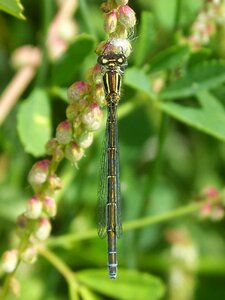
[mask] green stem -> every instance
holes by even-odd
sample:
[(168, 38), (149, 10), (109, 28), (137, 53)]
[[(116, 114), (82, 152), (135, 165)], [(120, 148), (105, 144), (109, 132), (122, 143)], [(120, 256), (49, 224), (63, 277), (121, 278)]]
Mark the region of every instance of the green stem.
[(36, 82), (36, 86), (44, 86), (46, 82), (47, 76), (48, 66), (49, 66), (47, 53), (46, 44), (49, 26), (51, 22), (53, 13), (53, 2), (52, 0), (46, 1), (47, 0), (42, 0), (42, 13), (43, 17), (42, 18), (43, 22), (42, 27), (42, 42), (41, 40), (42, 46), (42, 62), (37, 75)]
[(151, 194), (154, 189), (158, 179), (160, 173), (163, 157), (163, 152), (166, 136), (167, 135), (168, 123), (169, 118), (166, 114), (162, 113), (160, 129), (159, 130), (158, 146), (156, 158), (153, 167), (153, 171), (149, 173), (146, 184), (146, 187), (144, 193), (144, 199), (142, 208), (141, 213), (141, 215), (146, 215), (147, 212), (148, 214), (149, 199)]
[[(204, 201), (190, 204), (159, 215), (143, 217), (136, 220), (131, 221), (124, 223), (123, 227), (123, 231), (127, 231), (132, 229), (136, 229), (164, 222), (171, 220), (175, 218), (179, 218), (192, 213), (199, 211), (200, 208), (206, 204), (209, 203), (207, 199)], [(65, 235), (60, 237), (52, 237), (47, 241), (47, 245), (52, 246), (59, 246), (67, 248), (71, 246), (72, 247), (75, 242), (87, 239), (95, 238), (97, 237), (97, 233), (95, 229), (92, 229), (85, 232), (74, 234)], [(215, 201), (214, 204), (217, 204), (218, 202)]]
[(79, 299), (78, 292), (78, 284), (75, 278), (75, 275), (69, 267), (52, 252), (46, 248), (42, 247), (39, 247), (38, 250), (40, 255), (41, 255), (51, 263), (62, 275), (65, 279), (68, 285), (70, 295), (70, 299), (73, 300), (77, 300)]
[(177, 0), (176, 10), (175, 14), (174, 25), (174, 30), (175, 32), (178, 28), (180, 23), (181, 11), (182, 4), (182, 0)]
[(84, 21), (88, 32), (93, 36), (96, 37), (96, 32), (95, 32), (93, 24), (92, 19), (91, 13), (90, 6), (87, 5), (86, 0), (80, 0), (79, 3), (80, 10)]

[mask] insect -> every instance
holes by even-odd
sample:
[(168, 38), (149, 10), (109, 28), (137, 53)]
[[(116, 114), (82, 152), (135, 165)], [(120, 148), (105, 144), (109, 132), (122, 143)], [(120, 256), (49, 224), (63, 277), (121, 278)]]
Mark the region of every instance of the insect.
[(122, 232), (121, 210), (120, 187), (119, 158), (118, 132), (117, 117), (117, 108), (120, 98), (122, 77), (124, 73), (124, 70), (127, 65), (127, 60), (124, 54), (117, 54), (113, 52), (108, 52), (110, 53), (100, 55), (98, 58), (98, 64), (100, 65), (101, 69), (107, 105), (107, 115), (106, 128), (101, 165), (101, 173), (98, 194), (99, 211), (98, 226), (98, 233), (101, 238), (105, 237), (107, 234), (108, 248), (108, 266), (109, 276), (111, 279), (115, 279), (117, 274), (117, 251), (116, 246), (117, 238), (121, 236)]

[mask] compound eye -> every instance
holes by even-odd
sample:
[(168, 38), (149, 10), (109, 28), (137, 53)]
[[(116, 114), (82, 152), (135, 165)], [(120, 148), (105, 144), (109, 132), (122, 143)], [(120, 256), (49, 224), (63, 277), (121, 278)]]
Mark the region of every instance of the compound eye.
[(102, 56), (99, 56), (97, 62), (98, 60), (98, 64), (102, 65), (106, 65), (108, 63), (108, 59)]
[(126, 59), (124, 55), (121, 55), (121, 56), (117, 58), (117, 63), (122, 65), (123, 64), (126, 62)]

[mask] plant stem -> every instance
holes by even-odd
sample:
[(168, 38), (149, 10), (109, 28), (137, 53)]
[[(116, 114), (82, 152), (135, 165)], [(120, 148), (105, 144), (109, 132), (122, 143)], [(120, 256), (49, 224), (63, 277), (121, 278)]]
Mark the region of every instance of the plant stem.
[(181, 11), (182, 4), (182, 0), (177, 0), (176, 9), (174, 23), (174, 30), (175, 32), (178, 28), (180, 23)]
[(84, 21), (87, 28), (87, 30), (92, 36), (96, 37), (96, 33), (93, 26), (92, 17), (90, 12), (90, 8), (88, 6), (86, 2), (86, 0), (79, 0), (79, 5), (82, 16)]
[[(168, 221), (177, 218), (196, 212), (203, 206), (209, 202), (207, 200), (196, 203), (192, 203), (176, 209), (157, 215), (144, 217), (133, 221), (125, 222), (123, 226), (123, 231), (127, 231), (132, 229), (136, 229)], [(63, 248), (67, 248), (73, 245), (75, 242), (87, 239), (95, 238), (97, 237), (97, 233), (95, 229), (92, 229), (85, 232), (74, 234), (65, 235), (60, 237), (52, 237), (47, 241), (47, 245), (52, 246), (60, 246)], [(214, 201), (213, 204), (217, 204), (218, 202)]]
[(163, 159), (163, 152), (166, 136), (167, 135), (168, 123), (169, 117), (164, 113), (162, 113), (161, 122), (159, 132), (158, 144), (157, 153), (153, 167), (153, 171), (148, 173), (150, 174), (149, 175), (146, 182), (146, 187), (144, 193), (144, 199), (141, 212), (141, 216), (144, 215), (148, 214), (149, 200), (151, 194), (154, 189), (157, 182), (158, 177), (160, 173), (162, 161)]
[(51, 263), (62, 275), (65, 279), (68, 285), (69, 290), (70, 294), (70, 299), (73, 300), (77, 300), (79, 299), (78, 292), (78, 284), (76, 280), (75, 279), (75, 275), (69, 267), (57, 256), (52, 252), (46, 248), (44, 247), (39, 247), (38, 250), (39, 254), (41, 255)]
[(42, 31), (42, 35), (43, 37), (41, 42), (42, 44), (42, 62), (37, 75), (36, 82), (36, 86), (44, 86), (46, 82), (47, 77), (48, 63), (47, 51), (46, 46), (46, 42), (48, 31), (49, 25), (51, 22), (52, 17), (53, 13), (53, 1), (51, 0), (50, 1), (42, 0), (42, 12), (43, 16)]

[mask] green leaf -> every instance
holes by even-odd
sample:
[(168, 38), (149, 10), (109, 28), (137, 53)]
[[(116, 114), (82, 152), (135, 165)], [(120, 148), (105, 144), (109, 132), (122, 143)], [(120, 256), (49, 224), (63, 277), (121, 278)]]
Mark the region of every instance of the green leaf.
[(139, 67), (144, 64), (149, 53), (149, 50), (153, 42), (155, 35), (154, 18), (151, 12), (144, 11), (141, 16), (141, 25), (139, 35), (135, 49), (135, 56), (134, 61), (135, 59), (135, 65)]
[(49, 104), (49, 100), (46, 92), (40, 89), (38, 89), (33, 91), (25, 101), (20, 105), (18, 113), (18, 132), (21, 140), (27, 152), (35, 156), (42, 156), (45, 152), (45, 146), (46, 142), (50, 139), (51, 135), (50, 109)]
[(225, 140), (225, 113), (224, 109), (217, 99), (207, 92), (202, 92), (197, 95), (199, 101), (202, 105), (202, 108), (186, 107), (173, 102), (161, 103), (159, 105), (160, 109), (180, 121), (195, 128), (208, 134), (216, 138), (221, 140)]
[(153, 73), (161, 71), (174, 69), (176, 67), (182, 64), (188, 59), (190, 50), (189, 46), (185, 45), (184, 46), (178, 45), (168, 48), (161, 52), (151, 61), (150, 66), (149, 73)]
[(208, 111), (212, 113), (225, 114), (224, 107), (216, 97), (215, 97), (207, 91), (202, 91), (197, 94), (197, 97), (202, 107), (205, 111)]
[(69, 48), (63, 56), (57, 61), (53, 67), (52, 76), (52, 81), (53, 85), (66, 85), (74, 81), (74, 78), (76, 73), (84, 62), (85, 58), (92, 52), (93, 52), (94, 46), (94, 39), (89, 35), (85, 34), (81, 34), (74, 42), (75, 43), (71, 44)]
[(173, 82), (169, 85), (162, 91), (160, 95), (162, 99), (172, 99), (191, 96), (199, 92), (199, 91), (213, 88), (224, 82), (225, 82), (225, 62), (216, 60), (214, 61), (210, 61), (199, 64), (188, 71), (185, 76)]
[(151, 97), (152, 97), (152, 93), (150, 84), (150, 80), (149, 78), (144, 71), (137, 68), (130, 68), (126, 70), (124, 78), (124, 83), (129, 86), (137, 90), (144, 92)]
[(118, 278), (115, 280), (111, 280), (107, 277), (106, 270), (87, 270), (76, 273), (76, 276), (83, 284), (99, 293), (106, 295), (106, 296), (122, 300), (147, 300), (155, 300), (160, 299), (164, 294), (165, 288), (161, 280), (156, 277), (149, 274), (133, 271), (122, 270), (120, 269), (118, 273)]
[(23, 11), (24, 9), (20, 1), (21, 0), (0, 0), (0, 10), (2, 10), (9, 14), (10, 14), (20, 19), (21, 19), (25, 20), (25, 16), (23, 15)]
[(190, 58), (188, 62), (187, 68), (189, 68), (190, 69), (199, 64), (202, 63), (208, 59), (209, 59), (210, 55), (212, 54), (212, 50), (208, 48), (204, 48), (202, 47), (196, 51), (191, 53)]

